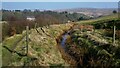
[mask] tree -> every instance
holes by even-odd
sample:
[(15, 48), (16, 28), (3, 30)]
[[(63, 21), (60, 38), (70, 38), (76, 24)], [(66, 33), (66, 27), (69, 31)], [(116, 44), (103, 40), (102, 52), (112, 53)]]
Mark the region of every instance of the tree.
[(118, 12), (115, 10), (113, 10), (114, 15), (116, 13)]

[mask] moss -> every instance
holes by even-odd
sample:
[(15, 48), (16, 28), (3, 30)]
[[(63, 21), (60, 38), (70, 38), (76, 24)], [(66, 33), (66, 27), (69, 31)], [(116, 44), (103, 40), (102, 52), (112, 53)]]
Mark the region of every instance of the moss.
[(22, 58), (21, 56), (20, 58), (20, 56), (16, 54), (11, 54), (13, 55), (12, 58), (12, 62), (20, 62)]
[(12, 56), (11, 52), (10, 52), (4, 48), (2, 48), (2, 65), (5, 66), (9, 65), (10, 64), (12, 60)]
[(63, 64), (50, 64), (50, 68), (63, 68), (65, 67), (61, 65)]

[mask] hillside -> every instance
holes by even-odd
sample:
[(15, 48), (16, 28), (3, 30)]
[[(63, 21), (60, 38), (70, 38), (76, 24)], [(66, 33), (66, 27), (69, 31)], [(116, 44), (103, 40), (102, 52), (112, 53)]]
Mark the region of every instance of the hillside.
[(72, 8), (70, 9), (65, 9), (57, 10), (55, 11), (61, 12), (66, 11), (70, 13), (75, 13), (73, 12), (77, 13), (81, 13), (86, 15), (89, 16), (97, 17), (102, 16), (111, 15), (113, 11), (113, 10), (117, 10), (117, 8), (107, 8), (109, 9), (103, 8)]
[[(29, 39), (28, 47), (29, 47), (28, 51), (28, 55), (26, 57), (25, 53), (26, 55), (26, 49), (25, 51), (26, 45), (25, 37), (24, 34), (25, 36), (25, 31), (21, 34), (17, 34), (11, 37), (7, 38), (3, 41), (3, 49), (2, 47), (3, 53), (3, 66), (57, 66), (55, 65), (60, 66), (64, 66), (68, 65), (62, 57), (58, 49), (57, 50), (57, 46), (56, 37), (58, 36), (66, 30), (68, 30), (71, 26), (72, 28), (72, 24), (61, 24), (59, 25), (52, 25), (48, 26), (40, 27), (36, 29), (32, 29), (30, 30)], [(21, 39), (20, 41), (16, 41), (20, 39)]]
[(113, 25), (117, 26), (116, 27), (116, 37), (119, 38), (120, 38), (120, 34), (119, 36), (120, 32), (120, 26), (119, 28), (120, 23), (120, 20), (118, 16), (118, 14), (112, 14), (112, 15), (101, 17), (96, 19), (86, 20), (77, 22), (80, 26), (82, 24), (87, 25), (85, 24), (93, 25), (94, 26), (94, 30), (95, 29), (102, 31), (102, 34), (103, 32), (105, 36), (105, 34), (112, 37), (113, 35)]
[[(69, 55), (73, 57), (73, 59), (78, 63), (76, 63), (77, 65), (75, 66), (82, 67), (101, 67), (99, 68), (106, 67), (104, 68), (113, 67), (119, 67), (120, 63), (120, 59), (119, 54), (120, 56), (120, 49), (119, 51), (120, 45), (119, 40), (116, 40), (115, 45), (114, 47), (112, 40), (112, 37), (109, 37), (102, 34), (102, 32), (96, 30), (94, 31), (90, 31), (83, 29), (81, 30), (80, 28), (76, 28), (72, 30), (71, 29), (70, 33), (66, 34), (67, 35), (66, 39), (67, 38), (66, 42), (64, 46), (65, 46), (65, 50)], [(69, 37), (70, 35), (70, 39)]]
[[(112, 15), (100, 18), (97, 19), (77, 22), (75, 26), (74, 26), (72, 30), (70, 30), (63, 35), (62, 38), (67, 40), (66, 41), (64, 45), (63, 43), (63, 39), (61, 43), (61, 45), (65, 48), (65, 52), (69, 54), (76, 62), (76, 66), (79, 68), (80, 67), (96, 67), (94, 68), (98, 67), (102, 68), (102, 67), (106, 68), (113, 67), (119, 67), (120, 65), (120, 56), (119, 58), (120, 52), (120, 35), (119, 31), (120, 29), (118, 25), (120, 25), (119, 21), (120, 21), (118, 17), (117, 18), (117, 13), (116, 15)], [(116, 33), (115, 44), (113, 44), (113, 26), (115, 22), (116, 28)]]
[[(23, 31), (22, 34), (17, 34), (13, 36), (9, 37), (4, 40), (2, 45), (3, 45), (2, 49), (3, 53), (3, 66), (61, 66), (59, 67), (68, 66), (89, 67), (95, 67), (99, 66), (107, 68), (107, 67), (114, 66), (118, 67), (120, 64), (120, 56), (119, 58), (120, 52), (120, 44), (119, 35), (118, 33), (118, 38), (116, 38), (115, 46), (113, 46), (113, 41), (112, 37), (107, 35), (103, 32), (107, 29), (111, 29), (109, 30), (112, 31), (112, 29), (108, 27), (109, 25), (108, 24), (112, 24), (111, 26), (113, 26), (113, 24), (112, 22), (115, 22), (119, 24), (119, 20), (117, 17), (117, 13), (116, 15), (112, 15), (103, 17), (96, 19), (81, 21), (72, 23), (62, 24), (54, 24), (52, 25), (35, 28), (29, 30), (28, 52), (27, 54), (27, 50), (26, 31)], [(103, 26), (105, 22), (106, 24), (108, 25), (104, 27), (96, 28), (96, 24), (100, 26)], [(120, 27), (116, 26), (117, 30), (119, 30), (119, 28)]]
[(104, 21), (117, 20), (118, 18), (118, 14), (114, 14), (110, 15), (98, 18), (97, 19), (85, 20), (77, 22), (77, 23), (82, 24), (89, 24), (96, 23), (100, 21), (100, 22)]

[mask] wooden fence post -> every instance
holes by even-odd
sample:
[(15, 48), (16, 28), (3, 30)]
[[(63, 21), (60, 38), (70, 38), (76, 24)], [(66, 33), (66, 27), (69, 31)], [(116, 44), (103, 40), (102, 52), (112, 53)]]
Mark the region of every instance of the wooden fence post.
[(38, 28), (37, 27), (37, 23), (35, 23), (35, 25), (34, 29)]
[(115, 46), (115, 31), (116, 33), (115, 29), (116, 31), (116, 26), (114, 24), (113, 31), (113, 46)]
[(28, 34), (29, 36), (29, 26), (26, 26), (26, 53), (28, 56), (28, 48), (29, 38)]

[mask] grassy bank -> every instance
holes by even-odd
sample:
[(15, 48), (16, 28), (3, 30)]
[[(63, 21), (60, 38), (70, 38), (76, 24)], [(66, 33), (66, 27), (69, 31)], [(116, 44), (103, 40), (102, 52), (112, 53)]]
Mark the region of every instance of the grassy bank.
[(69, 66), (69, 64), (65, 62), (65, 61), (62, 57), (58, 49), (57, 50), (57, 46), (56, 37), (60, 35), (65, 31), (71, 28), (72, 24), (60, 24), (58, 25), (53, 25), (41, 27), (35, 29), (31, 29), (30, 31), (31, 33), (29, 35), (29, 40), (28, 51), (28, 55), (26, 56), (22, 56), (19, 54), (25, 54), (26, 52), (25, 46), (26, 46), (25, 38), (17, 43), (16, 45), (18, 45), (13, 49), (17, 52), (14, 52), (12, 53), (8, 50), (9, 49), (11, 49), (13, 44), (23, 36), (21, 35), (17, 35), (17, 34), (11, 37), (7, 38), (4, 40), (2, 45), (7, 47), (8, 48), (8, 49), (7, 49), (5, 48), (4, 47), (2, 48), (3, 52), (3, 62), (4, 60), (3, 65), (6, 66)]

